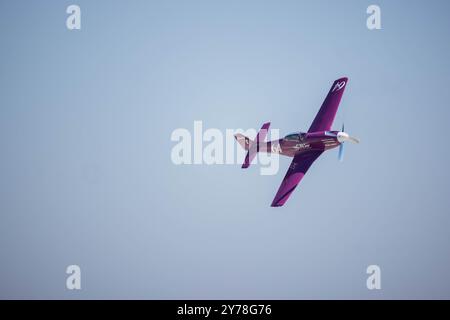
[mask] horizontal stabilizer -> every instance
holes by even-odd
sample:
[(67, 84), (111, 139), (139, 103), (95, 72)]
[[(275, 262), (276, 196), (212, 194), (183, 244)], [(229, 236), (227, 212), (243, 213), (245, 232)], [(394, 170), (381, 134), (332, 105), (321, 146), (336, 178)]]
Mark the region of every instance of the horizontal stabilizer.
[(246, 136), (242, 134), (238, 133), (234, 135), (234, 136), (237, 141), (241, 146), (242, 147), (247, 151), (249, 150), (249, 147), (252, 142), (253, 144), (253, 140), (252, 140)]

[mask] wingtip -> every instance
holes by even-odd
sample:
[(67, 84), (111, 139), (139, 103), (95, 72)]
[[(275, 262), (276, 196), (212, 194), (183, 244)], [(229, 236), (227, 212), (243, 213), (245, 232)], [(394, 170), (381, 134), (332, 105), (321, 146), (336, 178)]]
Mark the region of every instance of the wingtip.
[(280, 207), (284, 205), (284, 203), (274, 202), (276, 201), (272, 202), (271, 207)]

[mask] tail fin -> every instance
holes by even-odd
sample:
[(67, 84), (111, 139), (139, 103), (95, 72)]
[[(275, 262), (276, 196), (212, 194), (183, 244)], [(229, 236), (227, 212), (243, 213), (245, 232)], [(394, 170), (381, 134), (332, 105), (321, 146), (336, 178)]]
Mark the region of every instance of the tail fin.
[(242, 166), (242, 168), (248, 168), (255, 157), (257, 152), (259, 151), (259, 143), (264, 141), (270, 126), (270, 122), (264, 123), (257, 135), (254, 141), (245, 136), (240, 134), (236, 134), (235, 137), (239, 143), (244, 149), (248, 151), (246, 157)]

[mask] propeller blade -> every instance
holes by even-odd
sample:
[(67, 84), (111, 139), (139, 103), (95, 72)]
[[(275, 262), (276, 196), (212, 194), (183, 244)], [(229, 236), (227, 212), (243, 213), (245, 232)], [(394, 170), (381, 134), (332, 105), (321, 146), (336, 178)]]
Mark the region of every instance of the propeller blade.
[(342, 142), (339, 147), (339, 151), (338, 156), (339, 161), (342, 162), (344, 158), (344, 143)]

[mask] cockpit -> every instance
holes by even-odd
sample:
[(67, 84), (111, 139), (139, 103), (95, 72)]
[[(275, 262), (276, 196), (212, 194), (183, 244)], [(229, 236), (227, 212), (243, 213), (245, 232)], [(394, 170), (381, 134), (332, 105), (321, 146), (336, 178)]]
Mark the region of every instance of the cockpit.
[(306, 133), (300, 132), (296, 132), (298, 133), (293, 133), (286, 136), (285, 136), (284, 140), (296, 142), (300, 142), (304, 141), (305, 137), (306, 137)]

